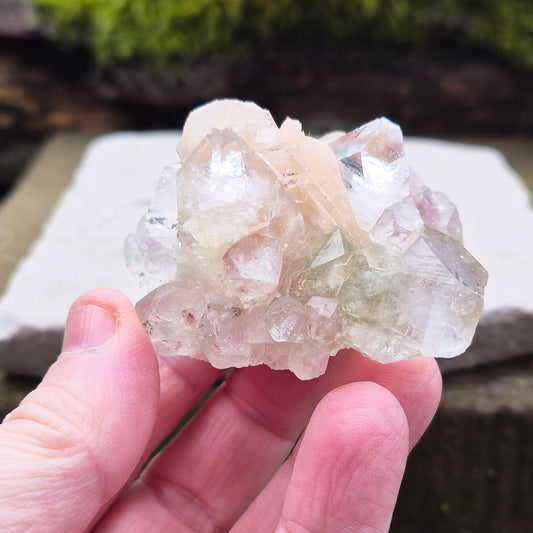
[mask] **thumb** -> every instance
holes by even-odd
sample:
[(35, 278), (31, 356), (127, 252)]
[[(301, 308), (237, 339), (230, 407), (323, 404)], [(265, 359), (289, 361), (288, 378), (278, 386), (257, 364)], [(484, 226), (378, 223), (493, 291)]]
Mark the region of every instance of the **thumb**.
[(102, 507), (119, 492), (139, 463), (151, 434), (157, 412), (159, 396), (159, 376), (156, 356), (129, 300), (119, 292), (111, 289), (100, 289), (81, 296), (71, 308), (66, 326), (62, 354), (50, 368), (40, 385), (0, 424), (0, 531), (82, 532)]

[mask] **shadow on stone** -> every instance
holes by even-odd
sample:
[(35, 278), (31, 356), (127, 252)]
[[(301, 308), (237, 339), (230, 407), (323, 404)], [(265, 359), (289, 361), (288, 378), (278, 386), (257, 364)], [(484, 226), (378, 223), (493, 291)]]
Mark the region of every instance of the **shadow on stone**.
[(26, 377), (11, 376), (1, 371), (0, 372), (0, 422), (10, 412), (17, 407), (24, 397), (32, 391), (38, 384), (40, 380)]
[(8, 373), (23, 376), (30, 376), (38, 378), (42, 377), (60, 353), (62, 344), (63, 330), (47, 330), (43, 331), (33, 330), (29, 328), (22, 328), (17, 334), (7, 340), (0, 342), (0, 368)]
[(445, 378), (443, 400), (438, 413), (430, 428), (410, 457), (391, 528), (391, 533), (522, 533), (533, 530), (533, 508), (530, 501), (533, 490), (533, 394), (533, 356), (516, 362), (475, 372), (459, 374)]

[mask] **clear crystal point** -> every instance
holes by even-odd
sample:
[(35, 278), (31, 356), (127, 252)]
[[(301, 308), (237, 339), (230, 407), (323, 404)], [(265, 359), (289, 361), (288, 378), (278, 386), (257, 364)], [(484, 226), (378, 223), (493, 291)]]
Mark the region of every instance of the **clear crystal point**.
[(441, 193), (431, 191), (409, 170), (400, 127), (382, 117), (346, 134), (329, 135), (321, 141), (305, 136), (298, 121), (287, 119), (278, 129), (269, 112), (249, 102), (221, 100), (203, 106), (190, 114), (177, 148), (181, 163), (164, 171), (152, 205), (125, 246), (128, 266), (150, 293), (137, 304), (137, 310), (158, 352), (164, 356), (184, 355), (205, 360), (219, 368), (265, 364), (275, 369), (290, 369), (303, 380), (323, 374), (329, 358), (342, 348), (355, 348), (368, 357), (385, 363), (422, 355), (448, 357), (462, 353), (470, 342), (482, 310), (486, 271), (463, 247), (461, 225), (455, 205)]

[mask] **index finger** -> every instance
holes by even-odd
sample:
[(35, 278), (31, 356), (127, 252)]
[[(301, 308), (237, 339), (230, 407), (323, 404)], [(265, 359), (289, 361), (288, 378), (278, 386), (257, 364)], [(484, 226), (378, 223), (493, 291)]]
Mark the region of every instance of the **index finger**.
[(406, 412), (412, 442), (416, 441), (433, 415), (440, 396), (440, 376), (433, 360), (416, 360), (386, 365), (369, 361), (354, 351), (343, 351), (332, 362), (326, 376), (307, 382), (301, 382), (286, 372), (277, 372), (263, 367), (234, 370), (223, 388), (217, 392), (199, 414), (156, 460), (133, 492), (123, 498), (104, 523), (107, 531), (118, 530), (125, 524), (135, 522), (142, 532), (147, 516), (164, 521), (165, 527), (186, 529), (193, 516), (202, 524), (194, 530), (201, 531), (230, 527), (262, 489), (284, 461), (320, 399), (329, 391), (347, 382), (360, 381), (373, 381), (389, 389)]

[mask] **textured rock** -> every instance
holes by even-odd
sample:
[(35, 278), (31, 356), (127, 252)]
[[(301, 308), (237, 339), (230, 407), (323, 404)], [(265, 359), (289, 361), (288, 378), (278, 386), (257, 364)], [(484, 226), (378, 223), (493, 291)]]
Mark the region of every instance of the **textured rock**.
[[(122, 249), (124, 235), (132, 231), (147, 206), (163, 165), (175, 161), (176, 132), (135, 134), (125, 133), (100, 137), (90, 145), (69, 187), (57, 204), (39, 238), (14, 273), (0, 301), (0, 367), (21, 373), (40, 375), (57, 355), (58, 343), (36, 351), (33, 334), (39, 333), (46, 337), (60, 335), (70, 304), (81, 292), (99, 286), (112, 286), (123, 289), (134, 302), (143, 296), (124, 264)], [(533, 217), (529, 193), (498, 152), (492, 149), (424, 139), (407, 139), (405, 145), (410, 164), (433, 190), (445, 192), (457, 204), (464, 225), (463, 236), (467, 247), (489, 271), (490, 279), (485, 294), (485, 309), (472, 346), (465, 355), (444, 362), (471, 365), (533, 352), (533, 285), (530, 274), (533, 264), (533, 233), (522, 230), (533, 226)], [(15, 217), (9, 226), (15, 240), (21, 226), (19, 217)]]
[(520, 533), (533, 531), (533, 509), (530, 503), (533, 465), (533, 450), (531, 446), (533, 431), (533, 358), (522, 358), (489, 368), (445, 377), (441, 404), (434, 421), (410, 456), (390, 529), (391, 533), (446, 533), (453, 532)]
[(382, 117), (346, 134), (331, 134), (321, 141), (304, 135), (299, 122), (288, 118), (278, 129), (269, 112), (248, 101), (222, 100), (207, 104), (191, 112), (176, 150), (182, 163), (164, 172), (152, 205), (140, 222), (138, 232), (127, 240), (126, 253), (130, 267), (152, 291), (136, 308), (160, 355), (185, 355), (205, 360), (220, 368), (266, 364), (275, 369), (290, 369), (303, 380), (323, 374), (329, 358), (343, 348), (354, 348), (369, 357), (385, 363), (417, 356), (453, 357), (464, 352), (471, 340), (481, 312), (487, 273), (462, 245), (462, 231), (456, 208), (443, 194), (430, 191), (409, 169), (400, 128)]

